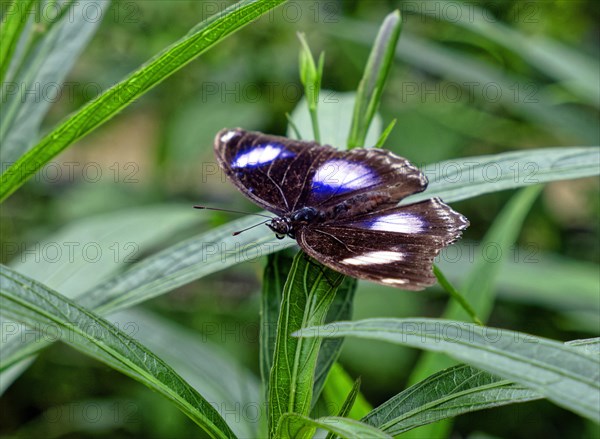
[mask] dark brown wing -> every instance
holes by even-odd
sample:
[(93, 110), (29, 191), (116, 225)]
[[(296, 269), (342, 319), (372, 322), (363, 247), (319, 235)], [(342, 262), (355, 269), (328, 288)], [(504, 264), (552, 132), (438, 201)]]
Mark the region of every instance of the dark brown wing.
[(427, 185), (426, 177), (407, 160), (383, 149), (354, 149), (350, 151), (339, 151), (329, 146), (236, 129), (219, 131), (215, 140), (215, 152), (220, 165), (226, 174), (239, 189), (254, 202), (272, 212), (282, 215), (307, 206), (326, 209), (345, 200), (359, 204), (361, 194), (368, 195), (369, 202), (361, 211), (368, 211), (380, 204), (395, 205), (404, 197), (424, 190)]
[(292, 212), (307, 184), (307, 178), (314, 173), (313, 167), (326, 160), (336, 152), (334, 148), (320, 145), (314, 142), (295, 141), (284, 137), (266, 135), (258, 132), (248, 132), (241, 129), (224, 129), (217, 134), (214, 144), (215, 153), (219, 164), (231, 181), (248, 197), (258, 205), (280, 216)]
[(469, 224), (467, 219), (436, 198), (410, 205), (383, 209), (347, 220), (306, 226), (297, 232), (298, 243), (304, 251), (325, 265), (346, 275), (408, 290), (420, 290), (435, 283), (432, 267), (433, 261), (442, 248), (455, 241)]
[(387, 150), (375, 148), (358, 148), (348, 151), (337, 151), (326, 160), (315, 167), (314, 172), (310, 177), (310, 185), (305, 188), (301, 201), (304, 206), (319, 207), (325, 209), (330, 206), (335, 206), (345, 201), (365, 203), (372, 202), (375, 206), (366, 206), (363, 211), (371, 210), (378, 204), (394, 206), (402, 199), (409, 195), (425, 190), (427, 186), (427, 179), (418, 169), (407, 160)]

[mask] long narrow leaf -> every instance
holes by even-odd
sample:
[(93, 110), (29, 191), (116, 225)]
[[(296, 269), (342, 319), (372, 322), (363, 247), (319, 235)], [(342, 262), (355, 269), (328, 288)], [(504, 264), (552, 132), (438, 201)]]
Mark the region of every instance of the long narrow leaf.
[(343, 280), (344, 276), (315, 262), (300, 251), (294, 261), (284, 288), (280, 314), (277, 326), (277, 336), (269, 384), (268, 415), (270, 437), (274, 437), (281, 419), (285, 413), (294, 413), (305, 415), (310, 414), (313, 389), (313, 379), (321, 340), (305, 340), (291, 337), (291, 333), (301, 328), (323, 323), (338, 287)]
[(358, 421), (341, 417), (326, 417), (315, 419), (293, 413), (287, 413), (282, 417), (278, 431), (278, 437), (283, 438), (290, 439), (302, 437), (310, 438), (316, 429), (320, 428), (330, 432), (342, 438), (349, 439), (392, 439), (389, 435), (376, 428)]
[[(452, 80), (481, 87), (491, 84), (504, 91), (499, 102), (516, 114), (535, 122), (543, 129), (550, 129), (554, 132), (564, 134), (570, 138), (578, 139), (585, 144), (596, 144), (597, 140), (596, 120), (584, 111), (579, 109), (554, 106), (553, 91), (542, 89), (535, 94), (535, 99), (515, 99), (509, 91), (517, 85), (522, 91), (530, 81), (526, 78), (511, 74), (494, 65), (431, 41), (408, 32), (404, 32), (396, 51), (397, 57), (419, 68)], [(364, 45), (370, 46), (377, 29), (374, 25), (355, 20), (343, 19), (336, 25), (325, 27), (324, 31), (335, 37), (357, 42)]]
[(87, 134), (116, 114), (130, 103), (204, 52), (237, 30), (285, 1), (286, 0), (243, 0), (204, 22), (191, 33), (172, 45), (128, 77), (93, 100), (47, 135), (32, 149), (3, 173), (0, 179), (0, 200), (3, 200), (16, 190), (46, 163), (74, 142)]
[[(178, 325), (173, 322), (146, 311), (135, 309), (112, 314), (106, 319), (124, 330), (157, 355), (171, 367), (192, 386), (225, 417), (230, 427), (238, 437), (260, 437), (266, 434), (266, 419), (264, 411), (264, 401), (261, 395), (259, 382), (253, 372), (246, 368), (232, 355), (223, 348), (207, 339), (205, 334)], [(235, 407), (243, 407), (242, 412), (246, 416), (230, 416)]]
[[(313, 407), (321, 393), (330, 370), (339, 357), (341, 351), (343, 339), (329, 339), (323, 341), (320, 348), (315, 372), (313, 391)], [(331, 305), (325, 321), (330, 322), (352, 319), (352, 315), (354, 296), (357, 285), (357, 279), (346, 277), (340, 286)]]
[(378, 109), (384, 86), (394, 59), (396, 47), (400, 34), (402, 23), (400, 12), (396, 10), (387, 16), (381, 26), (371, 52), (362, 78), (358, 87), (348, 142), (348, 148), (368, 146), (365, 141), (370, 124)]
[(439, 372), (416, 384), (390, 399), (363, 418), (362, 422), (378, 427), (389, 434), (395, 436), (414, 428), (469, 412), (515, 403), (528, 401), (543, 398), (540, 394), (521, 385), (516, 384), (491, 374), (466, 365), (459, 365)]
[(555, 181), (600, 175), (600, 147), (561, 147), (559, 148), (543, 148), (483, 156), (455, 159), (422, 166), (424, 172), (430, 181), (426, 191), (403, 200), (402, 204), (408, 204), (436, 196), (440, 197), (447, 202), (453, 202), (475, 197), (483, 194)]
[[(295, 242), (291, 240), (277, 240), (269, 230), (261, 231), (257, 228), (234, 237), (232, 233), (255, 224), (257, 220), (253, 217), (246, 217), (177, 244), (139, 262), (125, 272), (110, 278), (90, 291), (78, 292), (79, 303), (103, 315), (126, 308), (172, 290), (191, 281), (221, 270), (238, 263), (258, 263), (261, 256), (292, 246)], [(12, 352), (3, 351), (0, 363), (0, 371), (4, 371), (18, 361), (52, 343), (46, 337), (33, 337), (25, 340)]]
[(8, 4), (4, 5), (5, 8), (2, 26), (0, 26), (0, 40), (4, 43), (0, 45), (0, 84), (4, 84), (8, 68), (11, 63), (18, 42), (24, 27), (25, 27), (30, 9), (36, 0), (19, 1), (13, 0)]
[(369, 319), (355, 322), (342, 322), (304, 329), (294, 334), (303, 337), (338, 337), (349, 336), (388, 341), (393, 343), (411, 346), (431, 351), (442, 352), (456, 359), (536, 391), (556, 404), (600, 423), (600, 359), (558, 342), (518, 332), (455, 321), (432, 319)]
[[(364, 417), (361, 421), (377, 427), (390, 434), (395, 436), (414, 428), (474, 411), (510, 404), (524, 402), (544, 398), (535, 391), (466, 365), (459, 365), (439, 372), (414, 385), (393, 397)], [(565, 344), (574, 346), (586, 353), (587, 340), (576, 340)], [(434, 435), (438, 431), (431, 431)]]
[[(72, 222), (43, 241), (31, 246), (25, 251), (14, 256), (9, 266), (22, 274), (43, 283), (50, 288), (60, 288), (62, 294), (69, 298), (75, 297), (87, 288), (92, 288), (108, 277), (114, 276), (124, 265), (134, 262), (141, 254), (178, 231), (200, 220), (190, 207), (171, 205), (169, 206), (151, 206), (95, 216)], [(19, 325), (12, 327), (10, 321), (2, 319), (3, 328), (12, 328), (3, 335), (0, 345), (2, 352), (0, 362), (2, 391), (13, 381), (5, 375), (5, 368), (48, 344), (47, 337), (24, 337)], [(56, 257), (48, 257), (48, 249), (56, 250)]]
[(262, 292), (261, 296), (260, 355), (260, 369), (262, 382), (265, 388), (266, 396), (268, 392), (269, 375), (272, 367), (277, 333), (277, 324), (285, 282), (292, 266), (293, 257), (286, 251), (281, 251), (268, 255), (267, 264), (264, 271)]
[[(360, 387), (361, 381), (359, 377), (354, 383), (340, 407), (336, 416), (342, 418), (347, 418), (352, 419), (349, 414), (353, 406), (358, 395), (360, 395)], [(333, 439), (337, 436), (330, 431), (325, 439)]]
[[(331, 369), (323, 390), (323, 398), (328, 406), (333, 407), (339, 407), (343, 405), (343, 401), (342, 396), (348, 394), (353, 387), (354, 383), (352, 379), (337, 361)], [(360, 419), (367, 415), (373, 408), (361, 393), (359, 392), (351, 409), (348, 416), (353, 419)]]
[[(88, 11), (96, 11), (103, 17), (107, 16), (108, 0), (94, 0), (85, 2), (71, 1), (61, 3), (59, 16), (50, 23), (39, 23), (40, 17), (28, 24), (22, 36), (27, 42), (20, 42), (20, 46), (23, 58), (18, 60), (18, 67), (11, 63), (11, 78), (2, 86), (2, 118), (0, 122), (0, 148), (2, 152), (3, 170), (18, 159), (39, 140), (39, 130), (43, 119), (52, 105), (57, 99), (52, 93), (61, 85), (81, 53), (87, 45), (100, 24), (100, 20), (87, 20)], [(24, 8), (25, 4), (18, 4), (16, 9)], [(27, 20), (31, 16), (26, 16), (22, 19)], [(32, 50), (26, 50), (30, 44)]]
[(111, 324), (43, 285), (14, 271), (3, 265), (0, 280), (0, 297), (2, 301), (1, 314), (31, 327), (41, 326), (56, 328), (63, 341), (84, 353), (131, 377), (166, 397), (210, 435), (215, 438), (235, 438), (234, 434), (212, 405), (207, 401), (165, 363), (142, 345)]

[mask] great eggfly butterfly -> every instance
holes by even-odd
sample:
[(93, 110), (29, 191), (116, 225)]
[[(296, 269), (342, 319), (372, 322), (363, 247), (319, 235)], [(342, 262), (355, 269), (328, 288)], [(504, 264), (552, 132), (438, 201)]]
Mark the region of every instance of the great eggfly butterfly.
[(419, 290), (436, 282), (432, 269), (433, 258), (446, 246), (458, 239), (469, 223), (467, 219), (437, 198), (398, 207), (399, 201), (408, 196), (426, 190), (428, 178), (407, 160), (383, 149), (373, 148), (339, 151), (330, 146), (237, 129), (224, 129), (217, 134), (214, 146), (218, 162), (230, 180), (251, 200), (276, 215), (267, 225), (281, 238), (287, 235), (297, 240), (298, 245), (308, 254), (328, 267), (347, 275), (409, 290)]

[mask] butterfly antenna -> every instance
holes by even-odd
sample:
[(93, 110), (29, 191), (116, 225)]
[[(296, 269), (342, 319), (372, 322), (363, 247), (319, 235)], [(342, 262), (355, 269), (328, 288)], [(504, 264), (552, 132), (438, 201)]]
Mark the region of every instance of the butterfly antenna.
[(261, 222), (257, 224), (256, 224), (244, 229), (233, 233), (232, 236), (236, 236), (248, 230), (258, 226), (261, 225), (265, 224), (269, 221), (263, 221), (265, 222)]
[(215, 211), (219, 211), (233, 213), (252, 215), (261, 216), (267, 218), (272, 219), (272, 217), (265, 215), (257, 213), (253, 213), (247, 212), (228, 209), (218, 208), (209, 207), (200, 205), (194, 205), (193, 207), (197, 209), (210, 210)]

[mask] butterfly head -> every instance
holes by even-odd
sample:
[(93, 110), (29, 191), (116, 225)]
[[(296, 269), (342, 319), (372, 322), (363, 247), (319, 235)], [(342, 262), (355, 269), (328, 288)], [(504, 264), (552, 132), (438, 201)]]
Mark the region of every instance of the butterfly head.
[(290, 219), (287, 217), (276, 217), (266, 224), (276, 235), (278, 239), (282, 239), (286, 236), (294, 237), (293, 234), (292, 225)]

